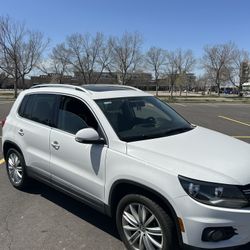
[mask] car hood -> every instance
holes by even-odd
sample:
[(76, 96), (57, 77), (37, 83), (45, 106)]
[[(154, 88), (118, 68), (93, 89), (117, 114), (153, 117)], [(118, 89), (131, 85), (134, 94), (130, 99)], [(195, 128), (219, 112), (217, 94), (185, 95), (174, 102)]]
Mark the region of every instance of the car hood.
[(244, 142), (214, 131), (200, 127), (195, 127), (193, 130), (178, 134), (165, 137), (127, 143), (127, 153), (128, 155), (143, 161), (148, 165), (163, 169), (168, 172), (175, 175), (182, 175), (190, 178), (219, 183), (242, 185), (250, 184), (250, 145)]

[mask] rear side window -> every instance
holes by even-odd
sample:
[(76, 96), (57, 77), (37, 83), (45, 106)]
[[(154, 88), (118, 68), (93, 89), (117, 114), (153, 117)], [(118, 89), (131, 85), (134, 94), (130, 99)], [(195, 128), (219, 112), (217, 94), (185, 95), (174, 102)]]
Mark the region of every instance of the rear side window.
[(54, 108), (56, 104), (57, 97), (56, 95), (48, 94), (32, 94), (34, 95), (29, 95), (25, 96), (22, 102), (18, 111), (18, 114), (22, 117), (41, 123), (46, 125), (53, 126), (54, 114)]
[(26, 95), (22, 100), (21, 104), (18, 110), (18, 114), (22, 117), (26, 116), (25, 115), (24, 112), (28, 101), (29, 99), (29, 95)]

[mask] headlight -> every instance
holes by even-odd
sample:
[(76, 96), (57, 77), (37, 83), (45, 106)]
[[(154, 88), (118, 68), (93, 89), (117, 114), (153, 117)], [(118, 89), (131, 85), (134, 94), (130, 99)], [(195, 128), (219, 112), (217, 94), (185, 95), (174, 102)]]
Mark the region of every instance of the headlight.
[(209, 182), (205, 182), (187, 178), (179, 175), (179, 180), (182, 186), (188, 195), (199, 202), (214, 206), (229, 208), (241, 208), (249, 206), (249, 202), (248, 201), (242, 192), (238, 187), (233, 185), (219, 184)]

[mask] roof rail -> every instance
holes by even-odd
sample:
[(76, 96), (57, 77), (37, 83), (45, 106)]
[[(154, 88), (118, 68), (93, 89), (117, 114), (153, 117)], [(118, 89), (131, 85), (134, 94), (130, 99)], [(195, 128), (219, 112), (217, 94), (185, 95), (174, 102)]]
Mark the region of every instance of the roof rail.
[[(67, 88), (77, 90), (90, 94), (92, 94), (92, 91), (84, 87), (85, 85), (78, 86), (67, 84), (61, 84), (47, 83), (45, 84), (40, 84), (32, 86), (31, 89), (37, 88), (50, 87), (55, 87)], [(126, 85), (110, 84), (96, 84), (94, 85), (99, 86), (104, 85), (102, 86), (123, 87), (125, 89), (129, 89), (137, 91), (141, 91), (140, 89), (130, 86)], [(88, 86), (87, 84), (86, 86)]]
[[(129, 86), (129, 85), (120, 85), (120, 86), (123, 86), (129, 89), (132, 89), (137, 91), (143, 91), (135, 87), (137, 87)], [(119, 86), (119, 85), (118, 85)]]
[(50, 84), (40, 84), (32, 86), (31, 89), (37, 88), (50, 87), (56, 87), (54, 88), (58, 87), (67, 88), (81, 91), (87, 93), (89, 92), (83, 88), (84, 87), (78, 86), (67, 84), (52, 84), (48, 83)]
[(141, 91), (141, 90), (135, 87), (127, 85), (117, 84), (88, 84), (84, 85), (81, 85), (81, 87), (87, 91), (91, 92), (95, 92), (95, 88), (93, 90), (92, 87), (107, 87), (110, 88), (114, 87), (115, 89), (115, 87), (122, 88), (126, 90), (130, 90)]

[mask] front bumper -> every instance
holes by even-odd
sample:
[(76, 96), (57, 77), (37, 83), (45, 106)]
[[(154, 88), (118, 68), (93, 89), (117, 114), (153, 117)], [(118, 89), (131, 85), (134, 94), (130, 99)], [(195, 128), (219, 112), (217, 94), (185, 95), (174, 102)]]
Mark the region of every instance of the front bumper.
[[(191, 246), (184, 244), (182, 248), (182, 250), (210, 250), (207, 248), (200, 248)], [(237, 246), (237, 250), (249, 250), (250, 248), (250, 243), (246, 244), (240, 246)], [(236, 247), (228, 247), (224, 248), (224, 247), (222, 248), (215, 248), (218, 250), (236, 250)]]
[[(190, 246), (203, 249), (210, 249), (225, 248), (244, 245), (250, 242), (250, 208), (246, 209), (234, 209), (222, 208), (211, 206), (206, 205), (198, 202), (194, 200), (188, 196), (183, 196), (175, 200), (175, 204), (178, 209), (180, 214), (178, 215), (183, 221), (185, 229), (185, 232), (182, 233), (183, 243)], [(216, 242), (208, 242), (202, 241), (202, 234), (204, 229), (210, 227), (232, 227), (236, 229), (237, 236), (235, 235), (229, 239)]]

